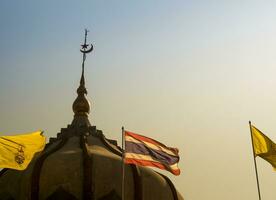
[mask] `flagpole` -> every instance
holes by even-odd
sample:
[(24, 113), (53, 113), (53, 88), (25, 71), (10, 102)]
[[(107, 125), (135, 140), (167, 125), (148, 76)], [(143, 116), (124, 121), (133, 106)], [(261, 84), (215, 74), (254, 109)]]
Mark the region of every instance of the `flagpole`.
[(125, 197), (124, 193), (125, 194), (124, 190), (125, 188), (125, 171), (124, 156), (125, 144), (124, 127), (122, 127), (122, 177), (121, 190), (122, 200), (126, 199), (123, 197)]
[(252, 131), (251, 121), (249, 121), (250, 130), (251, 140), (253, 153), (254, 163), (255, 169), (256, 179), (258, 191), (259, 200), (261, 200), (261, 196), (259, 183), (258, 172), (257, 167), (255, 154), (255, 150), (253, 142), (253, 138)]

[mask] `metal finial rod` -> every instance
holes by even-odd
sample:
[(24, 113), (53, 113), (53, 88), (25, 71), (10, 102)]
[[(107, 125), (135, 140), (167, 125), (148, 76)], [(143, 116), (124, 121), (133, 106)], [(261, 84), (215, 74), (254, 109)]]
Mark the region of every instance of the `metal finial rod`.
[[(87, 38), (87, 33), (89, 32), (86, 28), (85, 31), (85, 36), (84, 45), (88, 45), (86, 44)], [(85, 48), (86, 48), (86, 47), (85, 46)]]
[(82, 71), (81, 84), (84, 85), (84, 65), (86, 58), (86, 53), (88, 53), (92, 52), (93, 48), (93, 45), (91, 44), (90, 43), (90, 48), (88, 48), (89, 46), (89, 44), (85, 43), (87, 42), (87, 33), (89, 32), (86, 28), (85, 30), (85, 34), (84, 43), (85, 44), (81, 45), (81, 49), (80, 50), (83, 54), (82, 69)]

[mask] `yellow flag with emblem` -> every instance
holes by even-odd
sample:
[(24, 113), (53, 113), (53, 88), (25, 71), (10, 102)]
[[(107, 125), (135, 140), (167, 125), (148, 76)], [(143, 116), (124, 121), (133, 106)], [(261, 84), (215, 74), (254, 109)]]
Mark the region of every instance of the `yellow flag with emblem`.
[(276, 144), (259, 130), (256, 127), (252, 126), (251, 125), (252, 130), (252, 134), (253, 144), (255, 156), (258, 156), (262, 158), (268, 162), (272, 165), (275, 171), (276, 171)]
[(25, 170), (31, 161), (35, 153), (42, 151), (44, 148), (46, 143), (46, 139), (45, 136), (43, 136), (41, 131), (37, 131), (27, 134), (18, 135), (12, 136), (0, 136), (0, 168), (9, 168), (19, 170)]

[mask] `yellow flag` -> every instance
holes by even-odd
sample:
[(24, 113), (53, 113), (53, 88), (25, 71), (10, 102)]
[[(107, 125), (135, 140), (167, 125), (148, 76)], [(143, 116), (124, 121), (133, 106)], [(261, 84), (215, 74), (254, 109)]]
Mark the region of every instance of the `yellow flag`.
[(258, 156), (262, 158), (268, 162), (273, 166), (274, 170), (276, 170), (276, 144), (265, 135), (259, 130), (256, 127), (252, 126), (251, 125), (252, 130), (252, 134), (254, 150), (255, 156)]
[(0, 136), (0, 168), (10, 168), (19, 170), (23, 170), (26, 169), (33, 157), (36, 152), (39, 152), (43, 150), (45, 146), (46, 140), (47, 139), (43, 136), (41, 131), (37, 131), (32, 133), (20, 135), (12, 136)]

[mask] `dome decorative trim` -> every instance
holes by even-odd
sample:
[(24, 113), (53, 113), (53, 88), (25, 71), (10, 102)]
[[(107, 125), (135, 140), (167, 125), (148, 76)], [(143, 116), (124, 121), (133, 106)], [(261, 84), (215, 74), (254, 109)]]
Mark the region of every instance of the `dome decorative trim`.
[(69, 200), (77, 200), (77, 198), (73, 195), (66, 191), (61, 187), (59, 187), (56, 191), (51, 194), (46, 200), (56, 200), (60, 199)]
[(39, 185), (41, 170), (44, 162), (47, 157), (51, 154), (55, 152), (61, 148), (65, 145), (68, 139), (69, 138), (62, 138), (62, 139), (58, 145), (50, 151), (46, 152), (39, 157), (36, 162), (34, 166), (31, 182), (31, 200), (38, 200), (39, 198)]
[(174, 185), (170, 179), (166, 176), (160, 173), (157, 173), (160, 175), (165, 179), (169, 186), (172, 192), (172, 193), (174, 200), (179, 200), (176, 189)]
[(104, 196), (99, 199), (100, 200), (121, 200), (120, 196), (113, 190), (111, 192)]
[(89, 155), (88, 152), (86, 144), (87, 144), (87, 137), (85, 134), (80, 137), (80, 146), (83, 151), (83, 189), (83, 199), (93, 199), (93, 195), (92, 174), (92, 167), (93, 161)]
[(101, 133), (99, 136), (100, 139), (107, 148), (108, 150), (117, 155), (121, 157), (122, 157), (122, 152), (118, 151), (111, 146), (107, 141), (107, 140), (103, 134)]
[(141, 177), (141, 173), (139, 167), (136, 165), (131, 165), (132, 171), (133, 171), (134, 187), (134, 199), (137, 200), (143, 200), (143, 196), (142, 198), (143, 192), (143, 187)]

